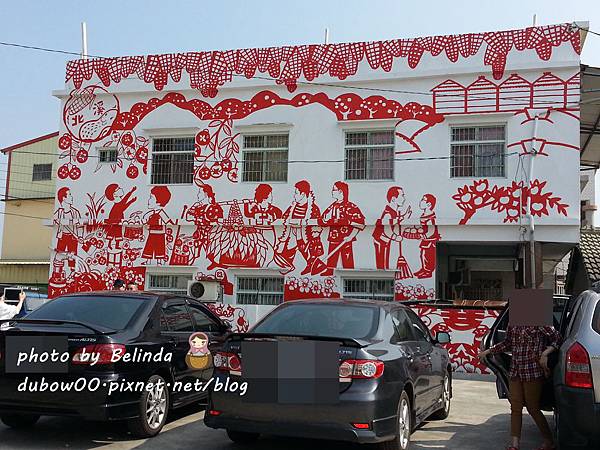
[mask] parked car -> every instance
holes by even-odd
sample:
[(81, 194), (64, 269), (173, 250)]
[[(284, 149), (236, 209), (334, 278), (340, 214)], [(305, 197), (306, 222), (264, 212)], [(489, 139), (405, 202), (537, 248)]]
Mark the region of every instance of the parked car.
[[(193, 332), (202, 331), (210, 338), (212, 351), (217, 350), (230, 328), (200, 302), (183, 296), (142, 292), (123, 292), (106, 291), (68, 295), (56, 298), (30, 313), (24, 319), (8, 320), (0, 333), (0, 420), (8, 426), (21, 428), (33, 425), (41, 415), (76, 416), (93, 420), (127, 420), (130, 430), (141, 438), (157, 435), (164, 426), (169, 409), (204, 400), (207, 395), (206, 391), (173, 389), (176, 381), (188, 383), (197, 380), (206, 381), (212, 376), (213, 368), (197, 369), (188, 367), (185, 360), (190, 348), (188, 340)], [(6, 339), (11, 336), (68, 336), (68, 374), (34, 374), (6, 373)], [(29, 381), (41, 381), (42, 375), (47, 383), (76, 381), (82, 379), (89, 383), (96, 378), (102, 383), (96, 390), (49, 392), (18, 392), (18, 387), (26, 375)], [(84, 348), (99, 355), (99, 362), (94, 365), (81, 356)], [(152, 389), (127, 390), (127, 382), (152, 383)], [(113, 362), (116, 348), (130, 355)], [(110, 384), (123, 387), (109, 395)], [(157, 358), (142, 358), (144, 355), (163, 355)]]
[[(551, 354), (549, 365), (553, 370), (553, 377), (548, 379), (542, 395), (542, 408), (548, 411), (554, 411), (556, 437), (560, 450), (579, 450), (600, 448), (600, 365), (600, 283), (576, 297), (566, 301), (558, 314), (555, 307), (555, 328), (561, 332), (563, 340), (560, 350)], [(510, 354), (505, 353), (484, 358), (485, 362), (497, 376), (497, 390), (499, 398), (508, 398), (508, 372), (511, 358)], [(506, 307), (482, 341), (482, 351), (504, 339), (508, 323), (508, 309)]]
[[(262, 434), (339, 440), (361, 443), (375, 443), (383, 450), (404, 450), (408, 448), (412, 431), (427, 418), (445, 419), (450, 411), (452, 372), (448, 352), (440, 345), (451, 341), (448, 333), (441, 332), (433, 339), (427, 327), (411, 309), (397, 303), (367, 300), (341, 300), (333, 301), (323, 300), (301, 300), (282, 304), (260, 321), (247, 334), (233, 334), (225, 341), (222, 351), (215, 356), (216, 378), (224, 383), (228, 377), (240, 383), (244, 380), (244, 358), (241, 352), (243, 342), (263, 341), (278, 342), (297, 340), (339, 342), (338, 359), (335, 364), (339, 364), (339, 402), (332, 404), (282, 404), (278, 401), (246, 402), (242, 396), (224, 392), (211, 392), (205, 422), (208, 427), (225, 429), (230, 439), (239, 443), (253, 442)], [(248, 393), (253, 389), (248, 383)]]

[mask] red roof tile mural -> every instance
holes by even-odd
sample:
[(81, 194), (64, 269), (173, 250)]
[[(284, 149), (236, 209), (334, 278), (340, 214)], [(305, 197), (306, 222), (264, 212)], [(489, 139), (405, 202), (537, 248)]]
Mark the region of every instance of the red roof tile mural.
[(182, 81), (184, 71), (189, 79), (189, 87), (200, 90), (203, 96), (216, 97), (218, 88), (237, 76), (249, 78), (260, 76), (271, 78), (280, 84), (285, 84), (292, 93), (300, 80), (313, 81), (324, 75), (343, 80), (356, 74), (360, 64), (366, 61), (371, 69), (390, 72), (397, 60), (405, 60), (410, 68), (416, 69), (425, 53), (435, 57), (443, 55), (452, 62), (484, 52), (483, 63), (492, 69), (494, 79), (502, 79), (508, 54), (512, 51), (534, 50), (539, 58), (545, 61), (550, 59), (554, 47), (569, 42), (578, 54), (581, 46), (579, 30), (570, 24), (563, 24), (528, 28), (519, 30), (366, 42), (306, 45), (220, 51), (209, 51), (126, 57), (103, 58), (71, 61), (67, 64), (66, 81), (72, 81), (77, 88), (96, 75), (106, 87), (134, 74), (146, 83), (152, 83), (157, 90), (162, 90), (170, 79), (175, 82)]

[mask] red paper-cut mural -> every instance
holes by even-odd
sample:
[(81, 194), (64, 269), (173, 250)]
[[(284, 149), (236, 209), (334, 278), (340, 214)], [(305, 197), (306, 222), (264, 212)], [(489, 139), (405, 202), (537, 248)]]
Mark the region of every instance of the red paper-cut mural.
[(317, 298), (330, 299), (340, 298), (340, 293), (336, 291), (337, 287), (334, 277), (325, 277), (316, 279), (311, 277), (300, 277), (290, 276), (286, 278), (284, 289), (284, 293), (286, 300), (293, 300)]
[(332, 191), (333, 203), (323, 211), (320, 220), (320, 225), (328, 228), (328, 253), (326, 257), (326, 262), (317, 257), (312, 264), (311, 274), (315, 275), (332, 276), (334, 271), (340, 261), (343, 268), (348, 269), (354, 268), (354, 259), (353, 246), (359, 232), (365, 228), (365, 218), (359, 207), (349, 200), (349, 185), (341, 180), (333, 185)]
[(567, 216), (568, 204), (562, 203), (560, 197), (554, 196), (552, 192), (543, 192), (547, 182), (534, 179), (529, 187), (522, 182), (513, 182), (508, 186), (490, 186), (488, 179), (476, 180), (470, 185), (465, 185), (461, 188), (451, 197), (456, 201), (456, 205), (463, 211), (463, 217), (460, 221), (461, 226), (467, 224), (477, 211), (489, 207), (494, 211), (506, 214), (502, 222), (517, 222), (520, 215), (526, 215), (528, 200), (531, 195), (531, 213), (536, 217), (549, 216), (549, 209), (555, 209), (560, 214)]
[(451, 62), (474, 56), (483, 48), (485, 65), (490, 66), (495, 79), (502, 78), (508, 54), (513, 51), (535, 50), (540, 59), (549, 60), (553, 48), (569, 41), (577, 53), (581, 51), (579, 29), (569, 24), (562, 24), (507, 31), (368, 42), (290, 46), (271, 48), (197, 52), (142, 56), (76, 60), (67, 63), (66, 82), (72, 81), (77, 88), (96, 75), (106, 87), (134, 74), (146, 83), (153, 83), (156, 90), (162, 90), (170, 78), (176, 82), (180, 82), (184, 69), (189, 75), (189, 86), (200, 91), (205, 96), (216, 97), (218, 87), (232, 80), (235, 75), (251, 78), (258, 72), (269, 76), (286, 85), (289, 91), (293, 93), (302, 77), (309, 82), (325, 74), (343, 80), (357, 73), (359, 65), (365, 60), (372, 70), (391, 71), (397, 59), (406, 58), (407, 67), (416, 68), (426, 52), (438, 58), (443, 52)]
[(150, 189), (150, 196), (148, 202), (148, 210), (142, 219), (148, 228), (148, 233), (141, 257), (146, 260), (143, 264), (151, 264), (162, 265), (168, 260), (167, 251), (167, 235), (172, 233), (172, 229), (166, 226), (174, 223), (165, 212), (164, 208), (169, 202), (171, 198), (171, 193), (167, 186), (155, 186)]

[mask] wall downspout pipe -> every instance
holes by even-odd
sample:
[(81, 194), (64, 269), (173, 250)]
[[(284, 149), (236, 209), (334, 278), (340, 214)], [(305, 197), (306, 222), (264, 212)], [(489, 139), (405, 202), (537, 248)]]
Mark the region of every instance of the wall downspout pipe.
[(531, 286), (534, 290), (537, 286), (536, 279), (536, 268), (535, 260), (536, 262), (535, 251), (535, 226), (534, 217), (532, 213), (532, 200), (531, 189), (534, 173), (534, 162), (537, 152), (536, 143), (539, 115), (534, 116), (534, 124), (530, 154), (530, 162), (528, 174), (529, 192), (527, 204), (527, 211), (529, 228), (530, 246), (530, 264)]

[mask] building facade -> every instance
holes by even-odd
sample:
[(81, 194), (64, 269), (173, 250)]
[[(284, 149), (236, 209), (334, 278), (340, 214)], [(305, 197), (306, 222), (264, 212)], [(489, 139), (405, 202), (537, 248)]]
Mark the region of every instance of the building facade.
[[(109, 288), (116, 277), (153, 289), (186, 293), (188, 279), (212, 280), (220, 285), (218, 311), (243, 329), (282, 301), (306, 298), (365, 297), (400, 301), (412, 299), (501, 300), (510, 289), (531, 283), (527, 275), (530, 215), (535, 225), (537, 283), (552, 282), (554, 265), (579, 239), (579, 28), (567, 24), (509, 31), (344, 44), (309, 45), (72, 61), (68, 64), (65, 89), (55, 93), (63, 102), (50, 289), (52, 295), (77, 290)], [(478, 337), (494, 321), (496, 311), (421, 307), (420, 312), (432, 328), (454, 331), (456, 363), (466, 371), (484, 370), (474, 359)]]
[(0, 262), (0, 283), (35, 287), (44, 293), (48, 286), (48, 273), (50, 265), (50, 253), (52, 237), (52, 228), (47, 226), (46, 221), (52, 218), (54, 210), (55, 176), (57, 156), (56, 151), (58, 139), (58, 131), (2, 149), (2, 152), (8, 156), (4, 202), (4, 220), (2, 240), (2, 252)]

